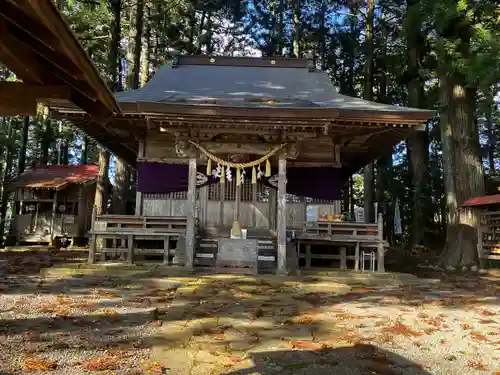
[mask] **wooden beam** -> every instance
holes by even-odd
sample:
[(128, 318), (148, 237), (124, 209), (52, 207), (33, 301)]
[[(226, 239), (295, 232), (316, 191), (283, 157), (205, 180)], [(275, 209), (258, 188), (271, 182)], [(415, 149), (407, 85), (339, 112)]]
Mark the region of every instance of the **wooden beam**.
[(4, 100), (10, 98), (20, 99), (24, 98), (45, 99), (71, 99), (72, 91), (70, 87), (62, 85), (57, 85), (51, 86), (47, 85), (33, 84), (21, 82), (0, 82), (0, 99)]
[(0, 98), (0, 116), (7, 116), (5, 117), (14, 116), (35, 116), (37, 112), (37, 103), (35, 98)]
[(90, 58), (72, 32), (51, 0), (42, 1), (38, 0), (27, 0), (27, 2), (35, 12), (53, 32), (58, 37), (63, 50), (66, 55), (70, 57), (81, 70), (84, 78), (97, 92), (97, 97), (110, 112), (121, 113), (121, 110), (110, 90), (103, 81), (96, 69)]

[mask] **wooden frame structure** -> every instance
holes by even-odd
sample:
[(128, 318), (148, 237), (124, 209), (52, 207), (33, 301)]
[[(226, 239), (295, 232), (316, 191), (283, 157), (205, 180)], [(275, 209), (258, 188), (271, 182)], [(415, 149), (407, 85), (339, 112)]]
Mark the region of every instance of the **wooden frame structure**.
[[(111, 93), (97, 72), (91, 60), (71, 31), (51, 0), (0, 0), (0, 62), (16, 74), (17, 82), (0, 82), (0, 116), (35, 115), (38, 103), (59, 101), (63, 103), (72, 103), (85, 112), (93, 115), (106, 117), (114, 113), (120, 113), (120, 109)], [(108, 135), (104, 125), (96, 124), (92, 134), (98, 141), (105, 142)]]
[[(94, 124), (104, 123), (116, 138), (105, 145), (113, 152), (133, 165), (148, 163), (168, 165), (185, 165), (187, 195), (182, 204), (182, 211), (170, 215), (186, 217), (185, 246), (185, 265), (189, 270), (195, 265), (197, 249), (203, 241), (211, 242), (211, 238), (197, 238), (196, 234), (207, 229), (205, 224), (207, 187), (198, 188), (199, 166), (207, 166), (207, 155), (203, 149), (226, 160), (252, 160), (269, 154), (271, 149), (278, 147), (279, 151), (268, 159), (275, 170), (275, 187), (268, 214), (273, 224), (266, 235), (256, 235), (258, 240), (269, 238), (275, 243), (276, 271), (281, 274), (287, 273), (287, 234), (290, 229), (287, 208), (287, 169), (294, 168), (324, 167), (341, 171), (340, 178), (345, 178), (379, 156), (390, 151), (396, 143), (422, 128), (434, 112), (422, 110), (383, 105), (337, 94), (326, 73), (316, 71), (311, 61), (304, 59), (270, 58), (240, 58), (191, 56), (178, 58), (168, 66), (161, 68), (146, 86), (140, 89), (116, 94), (121, 111), (107, 117), (85, 113), (73, 104), (57, 101), (49, 102), (52, 116), (69, 119), (77, 126), (91, 133)], [(241, 187), (237, 184), (233, 207), (234, 218), (233, 229), (241, 217)], [(143, 218), (144, 200), (143, 192), (139, 188), (136, 198), (136, 215)], [(376, 243), (380, 259), (379, 270), (383, 270), (383, 255), (381, 233), (367, 242)], [(354, 232), (359, 238), (348, 243), (368, 244)], [(216, 265), (224, 263), (215, 253)], [(222, 207), (227, 199), (221, 198), (220, 209), (222, 219)], [(226, 196), (222, 183), (220, 196)], [(330, 238), (329, 244), (335, 244), (334, 238)], [(219, 227), (225, 226), (221, 219)], [(159, 212), (160, 217), (168, 214)]]

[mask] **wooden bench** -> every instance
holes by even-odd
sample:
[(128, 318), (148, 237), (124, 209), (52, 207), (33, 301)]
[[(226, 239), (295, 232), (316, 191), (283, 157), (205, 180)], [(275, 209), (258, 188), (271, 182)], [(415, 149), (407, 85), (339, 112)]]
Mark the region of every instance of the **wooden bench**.
[[(97, 215), (93, 211), (91, 231), (89, 232), (90, 238), (90, 245), (88, 262), (91, 264), (95, 263), (95, 257), (99, 254), (104, 262), (108, 254), (126, 254), (126, 261), (133, 264), (134, 255), (158, 254), (163, 255), (163, 263), (168, 263), (170, 252), (170, 239), (178, 239), (186, 235), (187, 217), (165, 216), (143, 216), (121, 215)], [(140, 248), (135, 246), (138, 240), (148, 241), (149, 240), (158, 240), (163, 241), (163, 248)], [(108, 240), (113, 240), (113, 246), (109, 247), (103, 246), (98, 249), (98, 242), (102, 239), (104, 243)], [(120, 241), (121, 247), (116, 247), (117, 241)]]
[[(359, 271), (360, 257), (360, 252), (362, 248), (370, 248), (377, 252), (377, 261), (378, 265), (377, 269), (380, 273), (385, 271), (384, 262), (384, 254), (388, 246), (387, 242), (383, 240), (383, 216), (379, 215), (377, 223), (337, 222), (305, 222), (302, 230), (298, 231), (296, 235), (299, 257), (306, 259), (306, 268), (311, 268), (311, 258), (330, 259), (340, 259), (340, 269), (347, 269), (347, 260), (354, 260), (354, 269)], [(340, 255), (332, 254), (323, 254), (313, 255), (311, 251), (311, 244), (336, 245), (340, 245)], [(355, 256), (347, 256), (347, 248), (352, 246), (355, 250)], [(306, 249), (305, 255), (300, 254), (300, 245), (305, 243)]]

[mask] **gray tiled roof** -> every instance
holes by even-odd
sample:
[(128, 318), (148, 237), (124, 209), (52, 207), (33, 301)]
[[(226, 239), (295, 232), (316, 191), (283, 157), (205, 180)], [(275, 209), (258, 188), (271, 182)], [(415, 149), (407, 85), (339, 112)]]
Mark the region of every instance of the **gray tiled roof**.
[[(175, 68), (169, 65), (162, 67), (155, 75), (143, 88), (117, 93), (116, 98), (118, 102), (154, 102), (188, 104), (204, 103), (226, 106), (238, 106), (253, 107), (257, 106), (276, 107), (315, 107), (338, 108), (353, 110), (404, 111), (422, 111), (418, 109), (379, 104), (339, 94), (332, 84), (330, 79), (326, 73), (319, 71), (311, 72), (306, 68), (252, 67), (197, 65), (181, 65)], [(276, 100), (276, 104), (265, 104), (257, 100), (266, 99)]]

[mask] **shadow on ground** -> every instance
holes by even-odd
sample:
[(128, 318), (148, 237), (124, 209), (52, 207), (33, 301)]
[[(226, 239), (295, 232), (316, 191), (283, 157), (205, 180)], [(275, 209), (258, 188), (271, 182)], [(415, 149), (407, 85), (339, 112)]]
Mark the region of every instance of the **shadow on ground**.
[(309, 350), (289, 350), (253, 353), (249, 354), (249, 359), (222, 375), (298, 375), (302, 374), (331, 375), (394, 374), (404, 373), (406, 375), (432, 375), (417, 364), (392, 352), (370, 345), (355, 345), (331, 349), (327, 348), (313, 351)]

